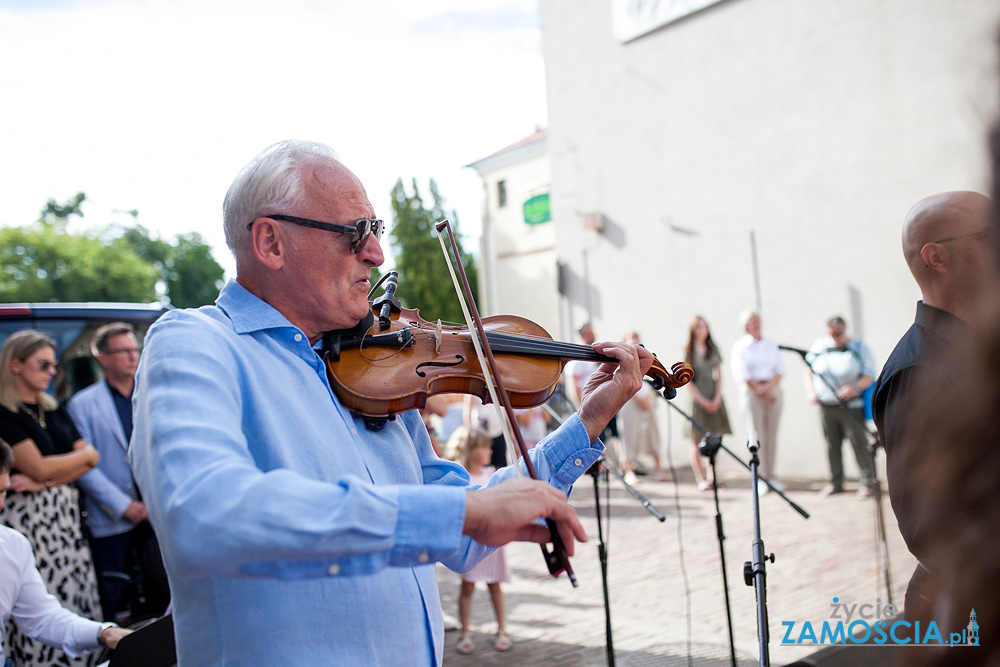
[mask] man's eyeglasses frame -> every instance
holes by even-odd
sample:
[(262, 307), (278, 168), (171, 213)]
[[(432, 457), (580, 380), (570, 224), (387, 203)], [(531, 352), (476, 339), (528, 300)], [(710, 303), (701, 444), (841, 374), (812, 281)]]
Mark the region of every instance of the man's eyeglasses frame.
[(970, 237), (979, 237), (983, 239), (992, 234), (993, 229), (988, 226), (976, 231), (957, 235), (934, 241), (932, 243), (941, 244), (946, 243), (960, 239)]
[[(352, 225), (343, 225), (319, 221), (293, 216), (280, 214), (261, 216), (275, 220), (284, 221), (301, 226), (319, 229), (330, 232), (351, 235), (350, 247), (352, 254), (357, 254), (362, 251), (370, 236), (374, 235), (377, 240), (381, 239), (384, 228), (384, 222), (380, 219), (364, 219), (358, 220)], [(254, 220), (247, 224), (247, 229), (251, 230)]]

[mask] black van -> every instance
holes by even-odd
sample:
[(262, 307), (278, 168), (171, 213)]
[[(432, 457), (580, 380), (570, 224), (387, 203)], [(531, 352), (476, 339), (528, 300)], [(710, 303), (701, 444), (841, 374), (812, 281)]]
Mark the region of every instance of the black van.
[(104, 323), (122, 321), (135, 325), (137, 338), (141, 341), (150, 324), (171, 307), (160, 304), (109, 303), (14, 303), (0, 305), (0, 346), (11, 334), (24, 329), (36, 329), (56, 340), (59, 371), (54, 379), (54, 391), (57, 399), (62, 403), (76, 392), (103, 378), (101, 369), (91, 351), (91, 339), (95, 330)]

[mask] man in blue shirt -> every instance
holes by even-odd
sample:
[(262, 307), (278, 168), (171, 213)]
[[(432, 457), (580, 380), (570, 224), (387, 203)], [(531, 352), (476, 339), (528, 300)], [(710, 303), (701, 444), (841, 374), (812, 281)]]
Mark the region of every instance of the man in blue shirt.
[(441, 663), (443, 631), (434, 562), (462, 571), (471, 567), (493, 547), (515, 540), (548, 541), (547, 530), (534, 521), (541, 516), (557, 521), (568, 552), (586, 535), (565, 497), (572, 484), (604, 451), (597, 434), (637, 388), (653, 359), (646, 350), (618, 343), (594, 344), (594, 349), (619, 361), (599, 369), (590, 382), (579, 413), (532, 451), (540, 482), (514, 478), (512, 467), (498, 472), (485, 490), (470, 490), (468, 474), (458, 465), (437, 458), (417, 410), (403, 413), (376, 431), (342, 405), (331, 390), (323, 361), (313, 348), (325, 332), (353, 327), (369, 313), (369, 271), (382, 263), (381, 226), (360, 182), (325, 145), (282, 141), (258, 156), (240, 173), (225, 198), (224, 219), (227, 242), (237, 261), (237, 278), (226, 285), (214, 306), (168, 312), (147, 333), (134, 399), (134, 431), (129, 457), (161, 545), (170, 581), (180, 665), (412, 665)]

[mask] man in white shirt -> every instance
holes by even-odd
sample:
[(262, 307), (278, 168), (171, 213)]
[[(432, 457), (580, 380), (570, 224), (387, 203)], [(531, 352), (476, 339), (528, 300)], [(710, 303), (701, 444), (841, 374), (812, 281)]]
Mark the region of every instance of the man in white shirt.
[[(48, 593), (35, 564), (35, 559), (29, 542), (23, 534), (5, 526), (0, 526), (0, 627), (4, 626), (11, 617), (27, 635), (48, 645), (59, 648), (74, 658), (97, 649), (102, 645), (114, 649), (122, 637), (132, 631), (118, 627), (113, 623), (101, 623), (81, 617), (62, 607), (55, 597)], [(13, 465), (13, 455), (9, 446), (0, 440), (0, 510), (3, 504), (10, 481), (10, 470)], [(0, 643), (0, 665), (5, 661), (4, 647)]]

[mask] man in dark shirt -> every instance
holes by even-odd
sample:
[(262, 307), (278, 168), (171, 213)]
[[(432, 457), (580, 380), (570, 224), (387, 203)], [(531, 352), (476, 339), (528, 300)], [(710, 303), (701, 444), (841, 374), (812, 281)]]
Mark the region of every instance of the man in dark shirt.
[[(935, 555), (941, 553), (940, 543), (952, 528), (960, 525), (968, 507), (958, 500), (961, 477), (944, 466), (958, 460), (957, 451), (933, 445), (925, 414), (939, 414), (940, 397), (953, 396), (968, 376), (961, 371), (965, 350), (980, 312), (979, 301), (987, 292), (993, 273), (993, 259), (989, 244), (994, 224), (990, 218), (991, 202), (986, 196), (972, 192), (949, 192), (922, 199), (909, 212), (903, 224), (902, 243), (904, 256), (923, 296), (917, 305), (916, 320), (891, 353), (874, 387), (873, 416), (886, 452), (889, 497), (907, 546), (919, 561), (906, 593), (905, 610), (908, 618), (926, 617), (941, 584), (936, 575)], [(963, 428), (959, 415), (952, 413), (954, 435)], [(962, 452), (971, 450), (970, 443), (954, 443)]]

